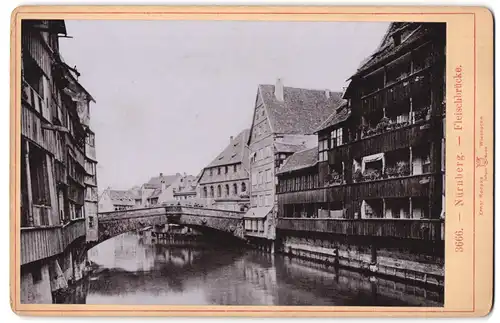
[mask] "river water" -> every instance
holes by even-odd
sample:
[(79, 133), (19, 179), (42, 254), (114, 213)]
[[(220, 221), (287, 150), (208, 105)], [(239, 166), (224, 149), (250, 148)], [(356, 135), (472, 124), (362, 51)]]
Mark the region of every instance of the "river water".
[(380, 278), (368, 277), (357, 272), (343, 269), (336, 269), (302, 260), (252, 251), (230, 251), (213, 248), (209, 249), (169, 247), (145, 243), (142, 238), (134, 233), (128, 233), (102, 243), (89, 251), (89, 259), (97, 267), (92, 274), (57, 302), (116, 305), (123, 304), (137, 305), (148, 304), (183, 305), (285, 305), (390, 306), (443, 306), (443, 293)]

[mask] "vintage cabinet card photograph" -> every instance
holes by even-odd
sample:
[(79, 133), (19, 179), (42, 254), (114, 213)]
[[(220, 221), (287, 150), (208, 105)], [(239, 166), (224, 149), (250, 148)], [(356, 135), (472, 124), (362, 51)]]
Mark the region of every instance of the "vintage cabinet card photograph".
[(53, 316), (439, 316), (485, 316), (492, 308), (493, 292), (493, 16), (485, 7), (192, 7), (23, 6), (11, 13), (11, 306), (18, 315)]

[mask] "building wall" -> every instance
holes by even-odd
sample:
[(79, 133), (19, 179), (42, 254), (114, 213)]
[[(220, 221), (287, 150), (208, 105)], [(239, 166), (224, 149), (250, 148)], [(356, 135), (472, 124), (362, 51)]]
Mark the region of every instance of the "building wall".
[(98, 208), (99, 212), (110, 212), (115, 210), (113, 204), (107, 191), (104, 191), (99, 200)]
[[(240, 204), (247, 200), (241, 196), (249, 193), (249, 189), (248, 172), (241, 162), (237, 164), (222, 165), (204, 169), (203, 173), (198, 182), (197, 189), (197, 195), (200, 201), (204, 201), (205, 205), (209, 206), (225, 208), (230, 206), (235, 203)], [(226, 202), (216, 200), (226, 199), (237, 200)], [(229, 195), (226, 191), (226, 185), (229, 185)], [(234, 192), (234, 184), (237, 188), (237, 193)], [(218, 193), (218, 186), (220, 186), (220, 196)], [(213, 197), (211, 193), (211, 188), (213, 188)], [(236, 172), (234, 168), (236, 165)]]
[(50, 280), (49, 265), (48, 263), (43, 263), (38, 267), (32, 266), (31, 268), (25, 267), (21, 269), (21, 277), (20, 300), (22, 304), (52, 304), (52, 297)]

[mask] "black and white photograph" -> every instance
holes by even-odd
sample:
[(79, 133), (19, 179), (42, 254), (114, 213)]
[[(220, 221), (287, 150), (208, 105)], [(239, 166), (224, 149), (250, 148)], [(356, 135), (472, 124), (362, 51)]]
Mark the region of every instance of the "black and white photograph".
[(350, 22), (207, 20), (21, 20), (21, 81), (20, 195), (20, 298), (22, 304), (201, 305), (444, 307), (445, 273), (445, 187), (446, 23), (401, 21), (354, 21)]

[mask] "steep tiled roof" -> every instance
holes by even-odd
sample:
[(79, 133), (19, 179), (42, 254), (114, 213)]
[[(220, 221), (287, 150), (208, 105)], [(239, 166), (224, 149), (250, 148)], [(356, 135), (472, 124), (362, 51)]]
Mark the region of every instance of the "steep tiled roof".
[(144, 184), (144, 188), (148, 189), (152, 189), (161, 188), (161, 185), (163, 181), (165, 183), (165, 187), (167, 187), (173, 184), (177, 178), (183, 176), (179, 173), (178, 173), (174, 175), (166, 175), (160, 174), (160, 176), (152, 177), (148, 182)]
[(325, 90), (315, 90), (287, 87), (283, 87), (284, 97), (284, 101), (279, 101), (274, 94), (275, 85), (259, 85), (259, 90), (271, 124), (271, 129), (274, 133), (295, 134), (312, 134), (321, 123), (342, 103), (341, 92), (329, 92), (329, 98)]
[[(419, 39), (428, 32), (427, 28), (425, 25), (414, 23), (410, 24), (400, 23), (391, 23), (380, 45), (374, 54), (371, 55), (364, 60), (362, 62), (355, 75), (360, 74), (366, 70), (378, 64), (387, 58), (395, 54), (406, 47), (407, 47)], [(401, 43), (394, 47), (394, 43), (390, 40), (390, 36), (396, 31), (404, 27), (407, 29), (402, 33)]]
[(275, 151), (278, 153), (293, 153), (306, 149), (306, 146), (301, 144), (300, 145), (294, 144), (288, 144), (276, 142), (274, 144)]
[(246, 145), (248, 138), (249, 134), (249, 130), (245, 129), (237, 135), (223, 151), (205, 168), (209, 168), (224, 165), (233, 164), (241, 162), (246, 163), (248, 158), (248, 149)]
[(351, 113), (350, 108), (349, 110), (345, 104), (342, 104), (344, 105), (335, 111), (320, 125), (316, 131), (317, 132), (330, 127), (344, 121), (348, 119)]
[(134, 205), (134, 197), (133, 193), (127, 190), (108, 190), (108, 193), (113, 205)]
[(297, 152), (292, 155), (286, 160), (277, 173), (280, 174), (297, 170), (313, 166), (317, 163), (318, 159), (318, 147), (313, 148)]

